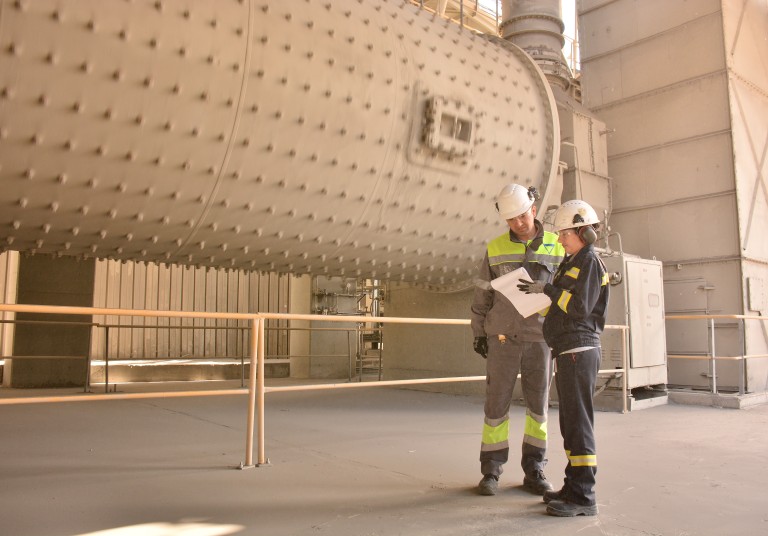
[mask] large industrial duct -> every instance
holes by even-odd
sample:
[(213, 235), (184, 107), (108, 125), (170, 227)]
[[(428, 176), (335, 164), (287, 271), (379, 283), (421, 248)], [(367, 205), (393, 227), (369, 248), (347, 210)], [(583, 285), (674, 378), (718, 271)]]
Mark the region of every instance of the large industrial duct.
[(207, 1), (3, 0), (0, 4), (0, 237), (2, 248), (30, 253), (149, 261), (258, 270), (406, 280), (432, 284), (451, 284), (472, 277), (484, 241), (499, 232), (492, 196), (512, 180), (546, 191), (555, 176), (559, 157), (557, 112), (547, 81), (533, 61), (517, 47), (500, 39), (483, 37), (401, 0)]
[(570, 71), (562, 52), (565, 41), (563, 33), (564, 27), (560, 0), (504, 0), (502, 7), (502, 21), (500, 25), (501, 35), (521, 48), (533, 58), (542, 69), (552, 83), (564, 89), (568, 88), (572, 79)]

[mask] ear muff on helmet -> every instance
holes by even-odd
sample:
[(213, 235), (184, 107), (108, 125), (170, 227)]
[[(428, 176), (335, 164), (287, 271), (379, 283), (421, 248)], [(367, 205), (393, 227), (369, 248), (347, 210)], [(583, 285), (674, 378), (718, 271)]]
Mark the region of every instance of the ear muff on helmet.
[(581, 200), (571, 200), (563, 203), (555, 212), (553, 226), (555, 232), (573, 228), (579, 228), (589, 226), (594, 226), (594, 230), (598, 229), (599, 219), (595, 211), (590, 205)]
[(581, 239), (588, 245), (593, 244), (597, 239), (597, 233), (592, 225), (587, 225), (582, 227), (578, 228), (578, 234)]

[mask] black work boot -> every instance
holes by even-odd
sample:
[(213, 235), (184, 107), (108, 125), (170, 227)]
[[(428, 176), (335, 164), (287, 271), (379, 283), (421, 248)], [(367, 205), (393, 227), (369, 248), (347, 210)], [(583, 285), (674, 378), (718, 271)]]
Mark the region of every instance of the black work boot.
[(481, 495), (491, 496), (496, 494), (498, 487), (498, 476), (488, 474), (483, 476), (483, 479), (479, 482), (478, 487), (478, 493)]
[(547, 480), (542, 470), (536, 470), (525, 476), (523, 482), (523, 487), (529, 491), (538, 495), (543, 495), (545, 492), (553, 490), (553, 486)]
[(566, 493), (565, 488), (561, 488), (560, 490), (556, 491), (552, 490), (548, 491), (544, 491), (543, 498), (544, 503), (549, 503), (552, 501), (562, 501), (566, 500)]
[(547, 504), (546, 514), (559, 517), (572, 517), (581, 515), (588, 516), (592, 516), (597, 515), (598, 511), (597, 505), (580, 505), (563, 500), (553, 500)]

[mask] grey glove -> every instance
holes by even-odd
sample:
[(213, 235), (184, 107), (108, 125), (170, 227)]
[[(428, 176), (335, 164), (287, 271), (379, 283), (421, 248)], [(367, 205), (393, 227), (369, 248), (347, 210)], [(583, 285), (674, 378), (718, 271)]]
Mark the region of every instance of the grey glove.
[(473, 345), (474, 351), (480, 355), (484, 358), (487, 358), (488, 346), (487, 341), (487, 337), (484, 336), (480, 337), (475, 337)]
[(535, 294), (544, 293), (545, 282), (538, 281), (534, 282), (521, 279), (519, 284), (516, 286), (519, 290), (528, 294)]

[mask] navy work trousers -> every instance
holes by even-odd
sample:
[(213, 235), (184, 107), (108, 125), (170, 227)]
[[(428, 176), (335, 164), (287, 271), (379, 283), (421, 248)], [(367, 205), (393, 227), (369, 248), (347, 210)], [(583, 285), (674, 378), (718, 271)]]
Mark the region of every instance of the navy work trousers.
[(598, 347), (579, 352), (561, 354), (556, 357), (557, 367), (555, 378), (559, 402), (559, 424), (568, 461), (565, 471), (564, 488), (568, 502), (581, 505), (595, 505), (596, 501), (594, 488), (596, 479), (597, 466), (594, 425), (593, 395), (602, 355)]

